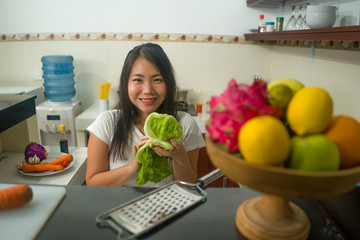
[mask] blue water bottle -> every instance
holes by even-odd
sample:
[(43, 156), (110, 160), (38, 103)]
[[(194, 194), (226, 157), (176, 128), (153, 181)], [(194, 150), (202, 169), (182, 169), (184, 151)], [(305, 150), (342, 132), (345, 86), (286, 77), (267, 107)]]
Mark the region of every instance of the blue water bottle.
[(73, 68), (74, 70), (73, 62), (74, 58), (70, 55), (52, 55), (48, 56), (44, 56), (41, 58), (43, 74), (44, 84), (44, 94), (46, 98), (53, 102), (63, 102), (70, 101), (74, 97), (76, 93), (75, 86)]

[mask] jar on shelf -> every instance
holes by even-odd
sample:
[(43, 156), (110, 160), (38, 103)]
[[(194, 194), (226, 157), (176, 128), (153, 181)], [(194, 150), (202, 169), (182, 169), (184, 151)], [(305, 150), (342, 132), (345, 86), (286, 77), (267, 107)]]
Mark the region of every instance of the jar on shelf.
[(273, 22), (266, 22), (266, 32), (273, 32), (274, 31), (274, 27), (275, 23)]
[(284, 17), (278, 17), (277, 16), (276, 21), (275, 31), (283, 31), (283, 27)]

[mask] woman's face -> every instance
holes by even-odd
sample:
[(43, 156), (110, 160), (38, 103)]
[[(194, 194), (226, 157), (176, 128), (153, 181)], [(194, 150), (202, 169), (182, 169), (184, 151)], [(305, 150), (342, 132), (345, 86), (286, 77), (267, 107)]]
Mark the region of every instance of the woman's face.
[(134, 63), (132, 67), (128, 81), (128, 92), (130, 100), (137, 108), (141, 116), (146, 118), (151, 113), (156, 111), (163, 102), (166, 96), (166, 85), (164, 80), (162, 76), (158, 70), (154, 67), (152, 63), (148, 61), (143, 57), (139, 57)]

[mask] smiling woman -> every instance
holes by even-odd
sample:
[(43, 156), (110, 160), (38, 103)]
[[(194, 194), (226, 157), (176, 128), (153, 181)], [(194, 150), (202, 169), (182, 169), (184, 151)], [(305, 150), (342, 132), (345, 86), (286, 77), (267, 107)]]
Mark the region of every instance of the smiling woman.
[[(143, 186), (154, 187), (164, 185), (174, 180), (180, 180), (188, 182), (195, 182), (197, 178), (197, 164), (199, 149), (205, 146), (201, 131), (194, 119), (188, 113), (177, 111), (175, 102), (176, 86), (172, 65), (166, 54), (158, 44), (148, 43), (136, 47), (129, 52), (125, 60), (121, 74), (118, 94), (119, 100), (115, 110), (107, 111), (99, 115), (93, 124), (88, 127), (90, 134), (88, 145), (88, 153), (86, 181), (88, 185), (99, 185), (136, 186), (137, 173), (141, 167), (142, 159), (137, 159), (136, 155), (140, 148), (148, 142), (149, 138), (144, 133), (144, 125), (147, 118), (153, 112), (174, 116), (182, 127), (182, 139), (169, 139), (172, 146), (171, 150), (165, 150), (160, 147), (152, 147), (153, 151), (160, 157), (166, 157), (174, 175), (161, 180), (155, 180), (151, 183), (147, 183)], [(151, 169), (156, 169), (157, 164), (155, 160)]]
[(139, 57), (134, 63), (131, 71), (130, 76), (128, 83), (128, 91), (129, 97), (132, 103), (140, 110), (140, 114), (144, 114), (141, 118), (140, 126), (142, 129), (146, 118), (148, 114), (156, 111), (164, 101), (166, 94), (166, 85), (161, 75), (154, 65), (143, 57)]

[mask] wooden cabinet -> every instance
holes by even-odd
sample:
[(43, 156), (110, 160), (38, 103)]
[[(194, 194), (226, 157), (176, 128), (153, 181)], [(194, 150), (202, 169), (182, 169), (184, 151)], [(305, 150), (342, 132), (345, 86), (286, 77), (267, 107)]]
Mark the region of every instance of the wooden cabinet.
[[(208, 156), (207, 152), (206, 151), (206, 147), (200, 149), (199, 153), (197, 169), (197, 177), (198, 179), (216, 169), (216, 168), (212, 163)], [(240, 186), (236, 183), (223, 176), (223, 177), (220, 178), (209, 184), (207, 187), (238, 187)]]

